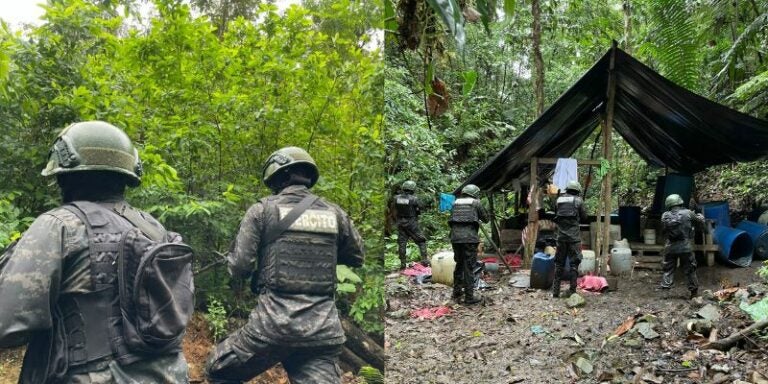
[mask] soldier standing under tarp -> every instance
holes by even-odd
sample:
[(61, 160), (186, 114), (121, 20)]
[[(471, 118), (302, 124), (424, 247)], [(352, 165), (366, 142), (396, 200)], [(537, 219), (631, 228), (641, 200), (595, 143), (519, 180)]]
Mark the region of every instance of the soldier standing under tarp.
[(581, 250), (581, 241), (579, 223), (587, 220), (587, 214), (582, 200), (580, 196), (581, 186), (576, 180), (567, 182), (565, 193), (556, 199), (557, 249), (555, 259), (555, 276), (552, 288), (553, 297), (560, 297), (560, 287), (566, 259), (570, 257), (570, 284), (568, 296), (576, 292), (578, 272), (578, 267), (582, 259)]
[(420, 228), (418, 222), (421, 211), (421, 206), (419, 200), (415, 195), (416, 185), (414, 181), (409, 180), (404, 182), (401, 189), (402, 193), (394, 196), (394, 200), (397, 219), (398, 235), (398, 251), (401, 269), (406, 268), (407, 259), (406, 258), (407, 243), (410, 238), (418, 245), (422, 264), (428, 267), (429, 263), (427, 252), (426, 238)]
[(663, 263), (663, 275), (660, 288), (666, 290), (672, 288), (678, 258), (683, 266), (688, 282), (688, 288), (691, 298), (696, 297), (698, 290), (698, 282), (696, 272), (697, 265), (691, 242), (694, 238), (694, 225), (705, 229), (705, 221), (703, 216), (685, 208), (683, 199), (677, 194), (670, 194), (665, 201), (667, 211), (662, 214), (662, 233), (666, 238)]
[(348, 216), (341, 208), (313, 194), (308, 190), (318, 181), (319, 173), (313, 160), (305, 150), (295, 147), (287, 147), (274, 152), (268, 159), (263, 169), (263, 181), (275, 194), (265, 198), (250, 207), (242, 221), (232, 250), (227, 257), (229, 271), (236, 282), (251, 277), (251, 290), (258, 295), (257, 304), (245, 325), (215, 347), (209, 358), (206, 373), (210, 383), (243, 383), (281, 362), (293, 384), (327, 384), (340, 382), (340, 372), (337, 364), (345, 339), (334, 298), (336, 287), (336, 263), (357, 267), (363, 265), (363, 251), (361, 239)]
[[(134, 209), (124, 202), (125, 186), (137, 187), (141, 180), (141, 167), (138, 154), (127, 135), (118, 128), (100, 121), (90, 121), (70, 125), (59, 134), (50, 152), (47, 166), (42, 173), (45, 177), (55, 175), (65, 205), (53, 209), (37, 217), (18, 242), (10, 247), (0, 258), (0, 348), (28, 344), (19, 381), (30, 384), (53, 383), (188, 383), (188, 367), (179, 347), (160, 353), (137, 353), (126, 349), (125, 327), (118, 301), (115, 245), (124, 243), (121, 232), (139, 220), (143, 221), (140, 230), (178, 237), (166, 232), (160, 224), (148, 214)], [(79, 214), (76, 205), (92, 209), (96, 214)], [(88, 235), (95, 229), (94, 237)]]
[(488, 215), (479, 200), (480, 189), (472, 184), (468, 184), (461, 190), (461, 197), (455, 200), (452, 207), (451, 217), (449, 223), (451, 230), (450, 236), (456, 264), (454, 275), (453, 291), (452, 298), (459, 301), (463, 294), (465, 304), (476, 304), (481, 300), (473, 294), (475, 279), (473, 271), (477, 263), (478, 246), (480, 241), (478, 233), (480, 222), (488, 222)]

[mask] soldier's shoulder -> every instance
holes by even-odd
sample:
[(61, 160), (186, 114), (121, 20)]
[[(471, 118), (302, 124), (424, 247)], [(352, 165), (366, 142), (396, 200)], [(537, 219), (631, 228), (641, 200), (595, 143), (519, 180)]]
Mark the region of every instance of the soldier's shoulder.
[(71, 211), (63, 206), (59, 206), (43, 213), (35, 220), (48, 221), (54, 223), (58, 223), (62, 225), (69, 226), (75, 226), (83, 224), (79, 217)]

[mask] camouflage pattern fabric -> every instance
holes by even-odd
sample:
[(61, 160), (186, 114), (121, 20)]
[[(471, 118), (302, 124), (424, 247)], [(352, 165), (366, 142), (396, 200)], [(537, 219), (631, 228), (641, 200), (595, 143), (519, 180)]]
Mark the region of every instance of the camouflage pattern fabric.
[(455, 296), (459, 296), (463, 293), (465, 297), (469, 298), (473, 296), (474, 280), (473, 269), (477, 261), (477, 248), (479, 243), (453, 243), (452, 246), (454, 254), (454, 259), (456, 263), (453, 276), (454, 280), (454, 287), (453, 291)]
[(701, 214), (697, 214), (692, 211), (682, 207), (677, 206), (671, 208), (671, 210), (664, 212), (661, 219), (662, 223), (662, 233), (666, 238), (666, 226), (663, 224), (669, 221), (672, 214), (674, 212), (682, 216), (681, 223), (683, 227), (682, 230), (685, 235), (684, 239), (673, 241), (667, 238), (665, 246), (665, 252), (669, 254), (679, 254), (691, 252), (693, 250), (691, 242), (694, 237), (694, 226), (703, 229), (705, 226), (705, 222), (704, 218)]
[(341, 345), (335, 345), (315, 347), (287, 347), (280, 345), (272, 345), (264, 342), (256, 336), (257, 330), (251, 328), (252, 324), (249, 323), (219, 344), (215, 348), (209, 357), (206, 367), (206, 374), (210, 383), (241, 383), (245, 380), (257, 376), (280, 362), (290, 378), (292, 384), (335, 384), (340, 383), (341, 372), (337, 364), (338, 358), (342, 349)]
[(556, 218), (557, 228), (557, 235), (558, 241), (573, 242), (581, 240), (580, 234), (579, 223), (587, 220), (587, 214), (582, 199), (578, 196), (566, 193), (557, 198), (557, 214)]
[[(0, 311), (0, 347), (22, 346), (33, 340), (28, 346), (19, 383), (43, 384), (50, 373), (49, 349), (62, 350), (61, 346), (52, 340), (58, 322), (56, 301), (63, 295), (91, 292), (90, 260), (88, 254), (88, 240), (84, 224), (67, 209), (57, 208), (43, 214), (36, 219), (15, 246), (0, 257), (0, 308), (14, 308), (14, 311)], [(180, 353), (148, 361), (142, 361), (126, 366), (111, 365), (96, 371), (67, 376), (65, 372), (63, 382), (104, 383), (135, 383), (134, 378), (147, 378), (147, 382), (183, 383), (188, 381), (186, 361)]]
[(696, 273), (697, 265), (695, 254), (692, 252), (683, 252), (679, 253), (665, 253), (662, 266), (663, 272), (661, 287), (664, 288), (671, 288), (674, 283), (674, 277), (678, 262), (680, 259), (680, 263), (684, 270), (687, 280), (688, 286), (688, 290), (692, 292), (697, 292), (698, 288), (698, 281)]
[(560, 286), (564, 270), (565, 263), (567, 258), (570, 258), (570, 292), (575, 292), (577, 287), (578, 267), (582, 261), (581, 246), (581, 242), (562, 241), (558, 239), (557, 244), (557, 249), (555, 257), (555, 275), (553, 283), (553, 294), (555, 297), (559, 296), (560, 290)]
[[(339, 346), (346, 341), (333, 296), (326, 293), (319, 294), (278, 292), (264, 287), (257, 298), (257, 304), (245, 326), (219, 345), (211, 358), (212, 364), (211, 373), (223, 378), (245, 380), (249, 379), (252, 372), (262, 369), (258, 367), (244, 371), (235, 364), (223, 362), (217, 363), (230, 350), (236, 351), (242, 363), (254, 357), (253, 364), (266, 366), (280, 361), (285, 366), (304, 351), (317, 353), (319, 347)], [(229, 271), (234, 279), (247, 279), (263, 262), (261, 238), (269, 226), (276, 225), (278, 218), (267, 213), (263, 204), (259, 202), (249, 208), (243, 219), (232, 251), (227, 258)], [(362, 241), (348, 216), (341, 208), (318, 198), (311, 207), (331, 208), (338, 213), (337, 263), (353, 267), (362, 266), (364, 259)], [(311, 193), (304, 185), (294, 185), (284, 188), (277, 196), (277, 204), (293, 206)], [(264, 346), (281, 351), (291, 351), (288, 355), (276, 354), (280, 359), (263, 360), (259, 357)], [(314, 358), (336, 361), (336, 355), (324, 354)], [(310, 380), (305, 382), (327, 382)]]

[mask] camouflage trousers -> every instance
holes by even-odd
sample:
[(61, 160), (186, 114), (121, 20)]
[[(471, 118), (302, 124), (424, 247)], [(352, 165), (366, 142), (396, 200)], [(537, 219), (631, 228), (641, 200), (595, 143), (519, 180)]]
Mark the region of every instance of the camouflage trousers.
[(426, 238), (418, 225), (418, 221), (414, 218), (398, 219), (398, 241), (397, 239), (399, 256), (401, 263), (401, 267), (405, 269), (406, 259), (406, 249), (408, 240), (411, 239), (418, 245), (422, 261), (426, 261), (428, 259), (427, 255)]
[(555, 275), (552, 290), (555, 297), (559, 296), (560, 292), (560, 286), (565, 267), (566, 259), (570, 257), (570, 285), (569, 287), (570, 291), (575, 292), (577, 287), (578, 269), (582, 259), (581, 248), (581, 242), (575, 242), (557, 241), (557, 249), (555, 257)]
[(462, 294), (462, 290), (465, 297), (472, 297), (475, 283), (475, 277), (473, 269), (477, 263), (477, 253), (478, 243), (453, 243), (452, 246), (454, 254), (454, 259), (456, 263), (453, 276), (454, 279), (453, 288), (454, 295), (458, 296)]
[(673, 286), (675, 273), (679, 259), (680, 263), (683, 267), (688, 281), (688, 290), (695, 293), (698, 289), (698, 281), (696, 273), (697, 265), (695, 254), (692, 252), (684, 252), (682, 253), (665, 253), (663, 261), (663, 274), (661, 286), (663, 288), (670, 288)]
[(247, 329), (246, 325), (217, 345), (209, 357), (206, 367), (206, 373), (209, 383), (216, 384), (242, 383), (248, 381), (276, 365), (280, 362), (287, 373), (292, 384), (338, 384), (341, 380), (341, 372), (337, 363), (342, 349), (342, 345), (335, 345), (315, 347), (293, 347), (269, 344), (255, 337)]

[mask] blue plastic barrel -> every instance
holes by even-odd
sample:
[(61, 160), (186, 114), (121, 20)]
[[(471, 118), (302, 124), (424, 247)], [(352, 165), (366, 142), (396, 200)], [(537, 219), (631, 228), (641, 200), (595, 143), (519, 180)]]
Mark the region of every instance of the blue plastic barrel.
[(738, 224), (736, 228), (746, 231), (752, 240), (753, 242), (754, 248), (753, 259), (764, 260), (768, 259), (768, 226), (752, 221), (745, 220)]
[(751, 239), (748, 233), (742, 230), (720, 225), (715, 227), (713, 235), (714, 242), (718, 245), (719, 250), (717, 257), (719, 261), (727, 265), (742, 267), (747, 267), (751, 264), (754, 247)]
[(729, 212), (728, 201), (717, 201), (715, 202), (710, 202), (702, 204), (703, 212), (705, 218), (714, 220), (715, 224), (718, 226), (723, 226), (730, 227), (730, 219)]
[(641, 237), (640, 218), (641, 212), (641, 208), (637, 206), (623, 206), (619, 208), (619, 223), (621, 226), (621, 231), (622, 237), (634, 242), (640, 241)]
[(530, 280), (530, 288), (551, 289), (554, 278), (554, 267), (555, 269), (554, 257), (542, 252), (534, 254), (532, 262)]

